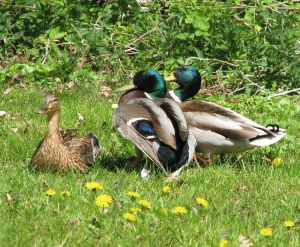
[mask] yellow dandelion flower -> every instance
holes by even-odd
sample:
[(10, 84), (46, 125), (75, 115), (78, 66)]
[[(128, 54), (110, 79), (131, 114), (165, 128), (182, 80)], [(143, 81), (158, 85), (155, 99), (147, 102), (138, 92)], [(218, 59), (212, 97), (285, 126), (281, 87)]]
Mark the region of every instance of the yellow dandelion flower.
[(136, 198), (140, 197), (139, 193), (134, 191), (131, 191), (127, 192), (127, 195), (131, 197)]
[(270, 237), (272, 234), (272, 229), (270, 228), (264, 228), (260, 230), (260, 234), (266, 237)]
[(129, 210), (132, 212), (142, 212), (142, 209), (138, 207), (133, 207)]
[(139, 204), (145, 208), (147, 209), (151, 209), (152, 207), (151, 203), (149, 201), (145, 200), (141, 200), (137, 203)]
[(286, 220), (284, 223), (285, 227), (290, 228), (294, 227), (295, 225), (294, 221), (290, 220)]
[(103, 184), (98, 182), (87, 182), (85, 185), (85, 186), (88, 190), (95, 191), (96, 189), (103, 190)]
[(163, 192), (166, 193), (170, 193), (171, 192), (171, 188), (168, 186), (163, 186)]
[(168, 209), (166, 208), (162, 208), (161, 211), (163, 214), (168, 214)]
[(46, 196), (47, 195), (51, 197), (55, 195), (56, 193), (56, 191), (52, 189), (48, 189), (46, 192)]
[(129, 212), (127, 212), (123, 214), (123, 216), (126, 220), (134, 222), (135, 221), (137, 221), (137, 217), (133, 214)]
[(228, 240), (224, 239), (220, 242), (219, 247), (228, 247)]
[(282, 165), (283, 161), (283, 159), (279, 157), (276, 157), (272, 162), (272, 163), (274, 166), (278, 166)]
[(172, 213), (177, 214), (186, 214), (187, 213), (187, 209), (185, 207), (179, 206), (177, 206), (172, 209)]
[(71, 192), (67, 190), (63, 191), (62, 192), (61, 190), (60, 195), (64, 197), (68, 197), (71, 196)]
[(113, 201), (111, 196), (104, 194), (99, 196), (98, 196), (95, 201), (96, 201), (96, 203), (99, 207), (106, 208), (113, 202), (111, 201)]
[(196, 198), (196, 200), (197, 204), (203, 207), (207, 208), (208, 207), (208, 203), (207, 200), (206, 200), (203, 198), (200, 197)]

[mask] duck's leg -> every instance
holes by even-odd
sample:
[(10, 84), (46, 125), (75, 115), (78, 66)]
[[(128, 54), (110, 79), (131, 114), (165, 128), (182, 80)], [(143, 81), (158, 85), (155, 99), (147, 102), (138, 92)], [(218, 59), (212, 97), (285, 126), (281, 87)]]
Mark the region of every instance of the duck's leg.
[(143, 155), (142, 151), (135, 146), (136, 156), (136, 157), (131, 164), (131, 166), (133, 169), (136, 168), (139, 163), (142, 159)]
[(225, 154), (220, 154), (220, 160), (223, 164), (225, 161)]
[(148, 159), (146, 157), (146, 162), (143, 168), (142, 169), (140, 175), (141, 173), (141, 178), (144, 179), (148, 179), (150, 175), (151, 171), (152, 170), (147, 169), (147, 163)]
[(213, 162), (213, 158), (209, 157), (205, 157), (204, 155), (201, 155), (197, 153), (195, 153), (195, 156), (197, 160), (201, 160), (202, 161), (206, 164), (207, 164), (207, 165), (212, 163)]
[(198, 168), (202, 168), (201, 167), (197, 159), (196, 153), (193, 154), (193, 159), (196, 164)]

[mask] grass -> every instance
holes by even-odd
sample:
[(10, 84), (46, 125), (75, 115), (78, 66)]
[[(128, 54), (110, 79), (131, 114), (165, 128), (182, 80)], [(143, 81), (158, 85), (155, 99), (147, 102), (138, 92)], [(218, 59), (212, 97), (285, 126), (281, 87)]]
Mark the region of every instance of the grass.
[[(289, 219), (299, 221), (300, 205), (299, 127), (298, 97), (280, 97), (269, 100), (265, 98), (240, 96), (230, 97), (219, 96), (207, 98), (238, 111), (265, 125), (269, 123), (277, 123), (283, 128), (287, 128), (287, 137), (273, 146), (256, 150), (240, 155), (227, 155), (224, 164), (218, 159), (211, 165), (198, 169), (193, 164), (180, 175), (181, 180), (169, 184), (172, 190), (168, 195), (162, 192), (165, 175), (155, 170), (147, 181), (140, 179), (138, 170), (131, 171), (127, 168), (134, 151), (131, 144), (123, 140), (111, 127), (112, 104), (117, 100), (112, 97), (107, 99), (100, 95), (98, 86), (90, 86), (69, 91), (56, 92), (60, 97), (62, 112), (61, 126), (65, 128), (75, 128), (78, 112), (82, 113), (84, 119), (79, 128), (79, 133), (83, 134), (92, 131), (99, 137), (105, 152), (88, 174), (72, 173), (40, 173), (29, 168), (28, 163), (34, 150), (46, 130), (46, 119), (34, 112), (40, 107), (44, 93), (30, 87), (26, 90), (17, 87), (7, 96), (1, 96), (0, 109), (6, 111), (7, 115), (0, 118), (1, 153), (0, 160), (0, 221), (1, 227), (0, 246), (155, 246), (219, 246), (221, 239), (227, 239), (230, 246), (239, 246), (238, 236), (243, 235), (256, 246), (300, 246), (299, 232), (300, 228), (299, 223), (291, 229), (286, 229), (282, 222)], [(146, 199), (152, 204), (152, 208), (137, 214), (138, 221), (130, 223), (124, 220), (123, 214), (138, 204), (136, 199), (131, 199), (125, 194), (129, 191), (136, 191), (141, 195), (140, 199)], [(113, 197), (113, 202), (107, 211), (96, 206), (95, 199), (100, 194), (107, 194)], [(161, 208), (171, 209), (176, 206), (184, 206), (188, 212), (182, 215), (168, 214), (162, 213)], [(85, 189), (85, 182), (98, 181), (103, 183), (105, 189), (94, 192)], [(196, 197), (204, 197), (209, 203), (207, 209), (196, 205)], [(273, 233), (271, 237), (263, 237), (259, 231), (265, 227), (272, 227)], [(284, 160), (281, 166), (273, 166), (270, 161), (279, 156)], [(71, 197), (62, 197), (58, 194), (65, 189), (71, 192)], [(46, 192), (50, 187), (56, 191), (56, 195), (52, 197), (47, 196)], [(10, 128), (19, 128), (15, 134)]]

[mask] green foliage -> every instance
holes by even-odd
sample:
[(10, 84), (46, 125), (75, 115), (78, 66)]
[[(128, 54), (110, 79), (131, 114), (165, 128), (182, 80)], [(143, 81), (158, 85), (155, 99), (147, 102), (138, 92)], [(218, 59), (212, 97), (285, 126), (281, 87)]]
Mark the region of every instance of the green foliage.
[[(132, 72), (149, 67), (169, 72), (177, 66), (187, 61), (205, 72), (204, 79), (212, 82), (217, 81), (230, 87), (239, 87), (246, 86), (247, 92), (251, 92), (253, 84), (249, 83), (249, 79), (263, 87), (275, 90), (279, 87), (289, 88), (299, 86), (300, 70), (299, 46), (300, 30), (300, 18), (297, 14), (300, 4), (295, 1), (255, 0), (215, 1), (183, 1), (179, 0), (159, 1), (151, 1), (149, 6), (141, 8), (135, 0), (101, 1), (54, 1), (21, 0), (11, 1), (0, 2), (0, 56), (3, 69), (0, 73), (0, 80), (8, 82), (16, 73), (27, 82), (33, 82), (43, 85), (54, 85), (58, 83), (70, 81), (81, 82), (95, 82), (104, 78), (125, 80)], [(201, 59), (187, 59), (194, 56)]]

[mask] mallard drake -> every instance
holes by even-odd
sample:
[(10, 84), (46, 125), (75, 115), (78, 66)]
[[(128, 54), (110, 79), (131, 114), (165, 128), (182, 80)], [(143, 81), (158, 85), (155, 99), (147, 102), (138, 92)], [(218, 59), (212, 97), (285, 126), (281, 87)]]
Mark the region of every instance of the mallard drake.
[(257, 147), (266, 146), (276, 143), (285, 136), (285, 130), (279, 128), (277, 124), (264, 127), (249, 119), (244, 116), (217, 104), (205, 101), (195, 100), (183, 102), (197, 93), (201, 85), (201, 75), (195, 67), (191, 66), (181, 66), (174, 71), (174, 76), (180, 87), (174, 90), (169, 91), (165, 96), (178, 102), (180, 107), (183, 112), (188, 124), (190, 130), (196, 139), (197, 143), (196, 151), (203, 153), (206, 157), (211, 157), (217, 154), (222, 154), (239, 152), (243, 152)]
[(147, 69), (148, 70), (143, 70), (136, 73), (133, 78), (133, 83), (135, 87), (127, 91), (120, 97), (119, 104), (121, 103), (125, 103), (132, 99), (139, 98), (147, 98), (153, 100), (161, 98), (163, 98), (167, 91), (166, 84), (165, 80), (164, 79), (159, 72), (155, 70)]
[(194, 137), (190, 133), (184, 116), (177, 103), (172, 100), (163, 98), (155, 101), (145, 98), (136, 98), (120, 104), (114, 113), (112, 121), (113, 125), (122, 135), (126, 139), (130, 140), (138, 148), (138, 159), (140, 160), (142, 156), (141, 151), (149, 158), (163, 171), (171, 171), (175, 175), (179, 174), (182, 168), (189, 164), (193, 156), (196, 143)]
[(94, 133), (90, 133), (86, 136), (78, 137), (75, 134), (75, 129), (62, 131), (59, 130), (60, 113), (60, 107), (58, 98), (53, 95), (47, 95), (44, 100), (44, 105), (38, 112), (42, 114), (46, 114), (49, 122), (48, 126), (48, 130), (42, 141), (39, 144), (33, 155), (31, 162), (36, 168), (43, 170), (51, 169), (56, 170), (66, 171), (70, 169), (76, 169), (85, 173), (88, 169), (88, 164), (95, 162), (101, 150), (101, 146), (98, 139)]

